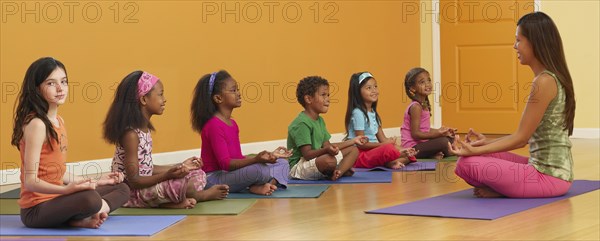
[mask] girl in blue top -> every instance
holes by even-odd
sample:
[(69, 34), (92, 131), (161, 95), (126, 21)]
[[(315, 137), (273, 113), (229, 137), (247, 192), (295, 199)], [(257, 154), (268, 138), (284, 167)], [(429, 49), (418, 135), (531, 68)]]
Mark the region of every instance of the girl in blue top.
[(394, 169), (400, 169), (410, 162), (415, 161), (414, 154), (416, 154), (412, 148), (404, 149), (397, 145), (397, 138), (387, 138), (383, 132), (381, 125), (381, 119), (377, 112), (378, 94), (379, 96), (377, 82), (370, 72), (360, 72), (352, 75), (350, 81), (347, 110), (345, 118), (345, 123), (347, 134), (346, 138), (349, 139), (363, 135), (368, 139), (368, 143), (359, 146), (359, 155), (353, 167), (364, 168), (371, 168), (379, 166), (383, 166)]

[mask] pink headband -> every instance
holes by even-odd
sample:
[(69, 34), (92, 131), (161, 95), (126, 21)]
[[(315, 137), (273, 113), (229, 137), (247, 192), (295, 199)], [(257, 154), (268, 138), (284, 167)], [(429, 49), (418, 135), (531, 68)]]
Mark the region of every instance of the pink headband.
[(159, 79), (155, 76), (149, 73), (145, 72), (144, 72), (138, 80), (138, 88), (137, 95), (138, 99), (141, 97), (146, 95), (158, 81)]

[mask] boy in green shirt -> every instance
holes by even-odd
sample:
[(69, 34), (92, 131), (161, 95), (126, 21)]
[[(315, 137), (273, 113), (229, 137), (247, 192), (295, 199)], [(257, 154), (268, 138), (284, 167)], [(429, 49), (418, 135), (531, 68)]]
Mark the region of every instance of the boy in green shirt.
[[(333, 144), (329, 142), (331, 136), (326, 129), (323, 118), (318, 115), (328, 112), (329, 104), (329, 85), (327, 80), (317, 76), (310, 76), (301, 80), (297, 87), (296, 94), (299, 103), (304, 107), (304, 111), (300, 112), (297, 118), (289, 125), (288, 130), (287, 146), (288, 150), (293, 148), (293, 153), (289, 160), (290, 167), (290, 176), (297, 179), (310, 180), (327, 179), (336, 180), (343, 176), (350, 176), (354, 174), (352, 167), (358, 156), (358, 149), (354, 145), (361, 145), (369, 141), (363, 136), (358, 136), (350, 140)], [(338, 163), (339, 158), (335, 158), (341, 153), (343, 157)]]

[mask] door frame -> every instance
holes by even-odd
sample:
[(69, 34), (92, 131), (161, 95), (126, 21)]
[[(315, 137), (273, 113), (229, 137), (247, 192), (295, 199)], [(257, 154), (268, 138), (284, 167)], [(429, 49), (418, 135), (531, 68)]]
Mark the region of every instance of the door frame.
[[(431, 15), (436, 17), (431, 22), (432, 26), (432, 62), (433, 67), (431, 75), (433, 75), (434, 94), (433, 113), (433, 127), (438, 128), (442, 126), (442, 112), (440, 91), (441, 91), (441, 50), (440, 35), (439, 12), (439, 8), (433, 8), (433, 15)], [(542, 0), (534, 0), (534, 11), (541, 11)], [(439, 0), (431, 0), (432, 6), (439, 6)]]

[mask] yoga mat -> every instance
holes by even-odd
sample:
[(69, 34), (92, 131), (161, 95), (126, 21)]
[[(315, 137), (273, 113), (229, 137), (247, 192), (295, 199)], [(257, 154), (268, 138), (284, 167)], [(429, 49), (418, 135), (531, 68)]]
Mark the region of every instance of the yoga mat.
[(150, 208), (120, 208), (114, 211), (111, 215), (238, 215), (249, 208), (256, 203), (256, 199), (227, 199), (223, 200), (219, 200), (203, 202), (198, 202), (193, 209), (172, 209)]
[(472, 189), (465, 190), (413, 202), (370, 211), (366, 211), (366, 213), (375, 214), (385, 214), (402, 215), (443, 217), (473, 219), (492, 220), (509, 215), (557, 201), (565, 199), (588, 192), (596, 190), (600, 188), (600, 181), (576, 180), (573, 183), (569, 191), (563, 196), (551, 198), (530, 198), (526, 199), (506, 198), (474, 198)]
[(420, 158), (416, 160), (419, 162), (453, 162), (457, 161), (458, 157), (459, 156), (447, 156), (449, 157), (445, 157), (440, 160), (438, 160), (434, 158)]
[(0, 193), (0, 199), (19, 199), (20, 197), (20, 188), (18, 188), (2, 193)]
[(229, 199), (234, 199), (257, 198), (305, 198), (317, 198), (329, 188), (329, 185), (303, 185), (301, 186), (288, 186), (287, 189), (280, 189), (276, 190), (273, 194), (269, 196), (253, 194), (248, 192), (238, 193), (230, 193), (228, 196)]
[(20, 208), (17, 203), (17, 200), (19, 199), (0, 199), (0, 215), (19, 215), (20, 213)]
[(326, 180), (306, 180), (290, 179), (288, 183), (291, 184), (340, 184), (363, 183), (392, 183), (392, 172), (355, 172), (353, 176), (349, 177), (342, 177), (336, 181)]
[(186, 217), (181, 215), (177, 216), (121, 216), (119, 217), (111, 216), (104, 222), (100, 228), (96, 229), (68, 227), (54, 228), (28, 228), (23, 225), (18, 215), (0, 215), (0, 234), (3, 236), (151, 236), (172, 225), (182, 220)]
[[(112, 216), (135, 215), (236, 215), (241, 213), (253, 205), (257, 201), (254, 199), (243, 199), (229, 200), (221, 200), (204, 202), (200, 202), (196, 204), (195, 208), (191, 209), (173, 209), (151, 208), (120, 208), (109, 214)], [(17, 199), (0, 199), (0, 214), (4, 215), (9, 214), (20, 214), (20, 208), (17, 203)]]
[(436, 170), (436, 168), (437, 162), (413, 162), (400, 169), (392, 169), (385, 167), (363, 168), (353, 168), (356, 172), (377, 171), (401, 172), (416, 171), (431, 171)]

